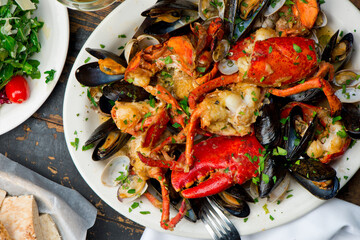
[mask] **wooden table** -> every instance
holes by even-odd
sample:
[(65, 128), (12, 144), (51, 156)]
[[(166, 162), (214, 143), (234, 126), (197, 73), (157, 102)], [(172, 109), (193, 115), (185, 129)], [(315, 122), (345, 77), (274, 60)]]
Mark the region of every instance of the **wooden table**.
[[(119, 214), (100, 199), (90, 188), (79, 174), (72, 161), (66, 146), (64, 137), (62, 117), (63, 103), (63, 98), (68, 77), (75, 59), (81, 48), (89, 36), (103, 18), (107, 16), (119, 3), (117, 3), (103, 10), (95, 12), (81, 12), (69, 10), (71, 33), (68, 54), (65, 66), (58, 83), (51, 95), (39, 110), (30, 118), (24, 123), (13, 130), (5, 134), (0, 136), (0, 153), (5, 154), (11, 159), (62, 185), (75, 189), (91, 202), (98, 209), (98, 213), (96, 223), (88, 232), (88, 239), (94, 239), (99, 240), (104, 239), (131, 240), (140, 239), (144, 227), (134, 222)], [(340, 192), (338, 197), (344, 200), (351, 202), (360, 206), (360, 189), (358, 185), (360, 181), (360, 170), (356, 174)], [(360, 8), (360, 0), (350, 0), (359, 8)]]

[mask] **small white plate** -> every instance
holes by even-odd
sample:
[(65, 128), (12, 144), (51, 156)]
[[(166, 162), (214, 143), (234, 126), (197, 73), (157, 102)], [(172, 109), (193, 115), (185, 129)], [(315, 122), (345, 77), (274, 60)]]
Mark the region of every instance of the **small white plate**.
[[(149, 203), (146, 198), (142, 197), (137, 202), (141, 202), (139, 207), (129, 212), (131, 204), (124, 204), (119, 202), (116, 197), (116, 188), (107, 187), (102, 184), (100, 178), (107, 161), (94, 162), (91, 158), (92, 150), (82, 151), (81, 148), (94, 130), (101, 122), (99, 116), (90, 108), (90, 104), (86, 96), (86, 88), (80, 86), (75, 77), (75, 70), (82, 65), (87, 58), (91, 57), (91, 61), (97, 61), (92, 57), (85, 51), (85, 47), (99, 48), (101, 44), (105, 45), (105, 49), (119, 54), (118, 47), (123, 45), (133, 36), (135, 28), (144, 20), (139, 13), (153, 4), (156, 0), (127, 0), (118, 7), (100, 24), (87, 41), (77, 57), (70, 75), (65, 93), (63, 117), (65, 137), (70, 154), (77, 168), (87, 183), (104, 201), (121, 214), (147, 227), (160, 231), (164, 231), (160, 226), (161, 213)], [(246, 222), (242, 219), (230, 217), (242, 235), (246, 235), (272, 228), (296, 219), (317, 207), (324, 202), (315, 197), (293, 180), (290, 187), (292, 196), (282, 201), (280, 205), (267, 203), (264, 199), (255, 204), (250, 204), (251, 213)], [(328, 0), (321, 6), (328, 15), (329, 25), (334, 30), (339, 28), (345, 32), (353, 32), (355, 39), (355, 47), (360, 43), (359, 31), (360, 13), (348, 0), (343, 0), (340, 5), (338, 0)], [(358, 143), (341, 158), (333, 162), (342, 187), (353, 176), (360, 166), (358, 154), (360, 150), (360, 143)], [(176, 227), (174, 231), (167, 231), (167, 233), (188, 237), (211, 238), (201, 221), (193, 223), (183, 219)], [(352, 66), (356, 69), (360, 68), (360, 52), (355, 50), (352, 60)], [(70, 144), (77, 136), (80, 140), (78, 151)], [(140, 214), (140, 211), (150, 211), (152, 214), (144, 215)], [(126, 34), (127, 39), (117, 38), (120, 34)], [(171, 217), (175, 215), (177, 211), (171, 210)], [(264, 212), (267, 207), (269, 213)]]
[[(41, 49), (40, 53), (35, 54), (32, 58), (40, 61), (39, 69), (41, 73), (41, 79), (33, 79), (27, 78), (30, 89), (30, 96), (28, 100), (21, 104), (3, 104), (0, 108), (0, 136), (18, 126), (34, 114), (46, 100), (54, 88), (61, 74), (67, 55), (69, 40), (69, 19), (67, 9), (55, 0), (41, 0), (38, 5), (38, 9), (34, 11), (34, 15), (38, 17), (39, 20), (44, 22), (44, 26), (39, 32), (39, 38), (41, 45)], [(53, 69), (56, 71), (54, 78), (51, 82), (45, 83), (46, 74), (43, 73)]]

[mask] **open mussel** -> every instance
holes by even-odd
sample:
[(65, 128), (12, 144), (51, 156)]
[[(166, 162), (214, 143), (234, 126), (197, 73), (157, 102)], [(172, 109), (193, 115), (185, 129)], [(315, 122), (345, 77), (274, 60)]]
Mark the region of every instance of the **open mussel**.
[(343, 103), (342, 108), (341, 114), (344, 125), (348, 135), (352, 138), (356, 140), (360, 140), (360, 108), (359, 104), (345, 103)]
[(85, 64), (79, 67), (75, 72), (75, 76), (79, 83), (85, 86), (93, 87), (118, 81), (124, 78), (125, 69), (127, 65), (126, 61), (115, 54), (101, 49), (96, 49), (86, 48), (86, 51), (93, 56), (100, 60), (99, 61)]
[(339, 181), (336, 175), (336, 171), (330, 166), (319, 161), (315, 159), (307, 158), (302, 158), (294, 161), (289, 169), (293, 177), (305, 188), (315, 196), (321, 199), (327, 200), (335, 197), (339, 190)]
[(131, 136), (131, 135), (126, 133), (122, 133), (116, 126), (111, 118), (103, 123), (97, 128), (95, 130), (86, 142), (84, 146), (88, 147), (97, 143), (91, 158), (95, 161), (103, 160), (107, 159), (112, 156), (118, 151), (127, 143)]
[[(255, 22), (257, 17), (261, 15), (263, 11), (267, 8), (270, 1), (271, 0), (265, 0), (259, 1), (251, 0), (248, 2), (252, 4), (248, 4), (247, 1), (238, 1), (242, 3), (240, 3), (240, 8), (238, 6), (238, 10), (237, 17), (235, 19), (234, 33), (228, 37), (229, 42), (230, 41), (235, 42), (242, 36), (252, 29), (251, 28)], [(241, 7), (245, 7), (245, 9), (241, 8)]]
[(190, 1), (184, 0), (177, 1), (173, 0), (160, 0), (154, 5), (148, 9), (141, 13), (141, 15), (153, 19), (152, 23), (147, 26), (144, 30), (145, 34), (156, 35), (160, 35), (168, 33), (183, 27), (199, 19), (198, 9), (197, 5)]
[(354, 39), (353, 34), (349, 33), (342, 37), (341, 40), (337, 41), (339, 33), (339, 29), (331, 38), (329, 42), (325, 48), (322, 55), (321, 60), (329, 62), (334, 66), (335, 71), (337, 71), (341, 69), (350, 59), (353, 51)]
[(218, 194), (211, 197), (216, 203), (218, 203), (224, 212), (227, 212), (232, 215), (240, 218), (244, 218), (250, 215), (250, 208), (247, 202), (254, 202), (254, 201), (250, 195), (239, 185), (235, 185)]
[(303, 119), (303, 113), (301, 107), (295, 105), (290, 112), (288, 121), (286, 122), (285, 129), (285, 148), (287, 152), (286, 158), (289, 160), (295, 159), (302, 155), (306, 151), (309, 142), (311, 142), (314, 137), (317, 124), (318, 120), (317, 119), (317, 115), (315, 112), (311, 123), (306, 123)]

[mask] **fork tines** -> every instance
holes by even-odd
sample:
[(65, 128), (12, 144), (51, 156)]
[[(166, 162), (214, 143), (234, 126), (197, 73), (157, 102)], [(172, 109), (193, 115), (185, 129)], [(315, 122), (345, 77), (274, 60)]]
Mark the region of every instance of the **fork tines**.
[(203, 200), (203, 204), (200, 213), (200, 217), (206, 228), (214, 240), (241, 240), (240, 236), (237, 230), (231, 221), (225, 216), (216, 202), (207, 197)]

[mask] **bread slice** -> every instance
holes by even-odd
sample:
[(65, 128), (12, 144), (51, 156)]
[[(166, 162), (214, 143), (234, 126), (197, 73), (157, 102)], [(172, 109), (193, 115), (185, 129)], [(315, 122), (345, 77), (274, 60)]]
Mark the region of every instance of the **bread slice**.
[(23, 195), (25, 196), (13, 197), (6, 197), (3, 202), (2, 206), (0, 210), (0, 221), (3, 223), (9, 234), (14, 240), (44, 240), (41, 229), (39, 217), (38, 208), (34, 196), (30, 195)]
[(41, 214), (40, 217), (40, 224), (41, 226), (44, 239), (49, 240), (61, 240), (61, 237), (59, 233), (55, 223), (52, 218), (49, 214)]
[(0, 222), (0, 240), (12, 240), (9, 234), (4, 225)]
[(6, 196), (7, 192), (1, 189), (0, 190), (0, 209), (2, 204), (2, 203)]

